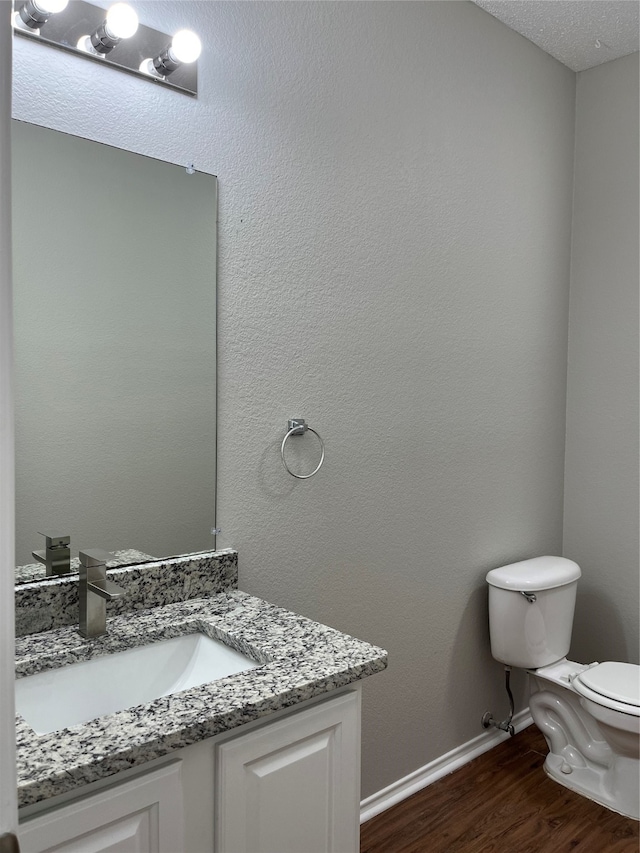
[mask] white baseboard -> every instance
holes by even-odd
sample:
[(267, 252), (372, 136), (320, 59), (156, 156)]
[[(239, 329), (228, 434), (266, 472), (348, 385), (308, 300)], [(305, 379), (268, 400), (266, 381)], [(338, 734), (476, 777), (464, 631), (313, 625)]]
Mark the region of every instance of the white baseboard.
[[(360, 822), (363, 823), (368, 820), (450, 773), (509, 738), (507, 733), (492, 728), (474, 738), (365, 799), (361, 803)], [(528, 707), (514, 716), (513, 723), (517, 733), (533, 723)]]

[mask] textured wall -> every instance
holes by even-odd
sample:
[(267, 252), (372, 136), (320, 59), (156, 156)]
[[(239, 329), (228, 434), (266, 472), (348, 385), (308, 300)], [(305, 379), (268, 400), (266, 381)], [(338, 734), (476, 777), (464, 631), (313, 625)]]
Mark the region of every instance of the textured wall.
[[(364, 684), (363, 796), (368, 795), (480, 733), (481, 714), (506, 712), (501, 670), (489, 654), (484, 576), (491, 566), (561, 549), (574, 93), (574, 74), (475, 6), (465, 2), (141, 3), (143, 22), (168, 30), (191, 24), (203, 37), (199, 99), (193, 100), (58, 52), (41, 65), (43, 47), (16, 44), (15, 115), (212, 172), (219, 176), (219, 518), (223, 544), (238, 547), (241, 588), (390, 649), (390, 670)], [(303, 416), (324, 436), (326, 465), (314, 479), (302, 483), (283, 473), (278, 447), (289, 416)], [(311, 435), (301, 451), (299, 464), (313, 464)]]
[[(581, 73), (577, 76), (574, 208), (570, 302), (564, 524), (564, 553), (579, 563), (583, 570), (577, 605), (572, 653), (578, 660), (639, 660), (639, 586), (638, 319), (639, 245), (638, 53)], [(606, 624), (606, 631), (592, 631), (597, 624)]]

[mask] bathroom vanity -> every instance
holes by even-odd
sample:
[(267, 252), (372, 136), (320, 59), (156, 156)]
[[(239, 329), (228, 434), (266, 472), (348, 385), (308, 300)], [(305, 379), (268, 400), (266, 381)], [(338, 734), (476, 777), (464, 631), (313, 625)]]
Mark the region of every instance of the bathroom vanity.
[[(50, 607), (51, 628), (17, 638), (17, 675), (18, 679), (133, 649), (196, 633), (220, 642), (251, 659), (252, 668), (98, 717), (38, 733), (21, 715), (17, 716), (19, 797), (21, 821), (20, 842), (23, 853), (54, 851), (156, 851), (166, 853), (262, 853), (317, 853), (357, 851), (359, 814), (360, 680), (386, 668), (386, 651), (238, 591), (236, 553), (226, 552), (180, 559), (180, 600), (176, 600), (176, 560), (109, 571), (128, 592), (114, 607), (105, 637), (84, 641), (69, 622), (77, 580), (65, 579), (24, 585), (18, 615), (40, 595), (50, 602), (59, 597), (59, 608)], [(144, 588), (155, 598), (151, 608), (139, 609)]]

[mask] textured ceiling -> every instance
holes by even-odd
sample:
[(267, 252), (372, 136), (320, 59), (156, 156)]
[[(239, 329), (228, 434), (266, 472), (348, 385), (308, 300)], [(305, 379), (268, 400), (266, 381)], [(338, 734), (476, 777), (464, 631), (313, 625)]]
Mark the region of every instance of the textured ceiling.
[(640, 21), (639, 16), (640, 0), (474, 0), (475, 3), (573, 70), (581, 71), (639, 50)]

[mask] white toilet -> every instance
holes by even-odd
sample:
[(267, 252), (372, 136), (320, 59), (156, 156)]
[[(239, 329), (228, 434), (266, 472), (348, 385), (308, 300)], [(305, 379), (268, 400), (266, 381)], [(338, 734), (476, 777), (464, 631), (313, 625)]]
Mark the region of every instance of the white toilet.
[(530, 709), (534, 721), (545, 737), (550, 750), (544, 765), (548, 775), (565, 786), (625, 816), (640, 820), (640, 667), (629, 663), (610, 662), (585, 665), (568, 661), (577, 585), (581, 572), (576, 562), (560, 557), (542, 556), (494, 569), (485, 576), (489, 586), (489, 615), (492, 656), (506, 665), (527, 669), (530, 677)]

